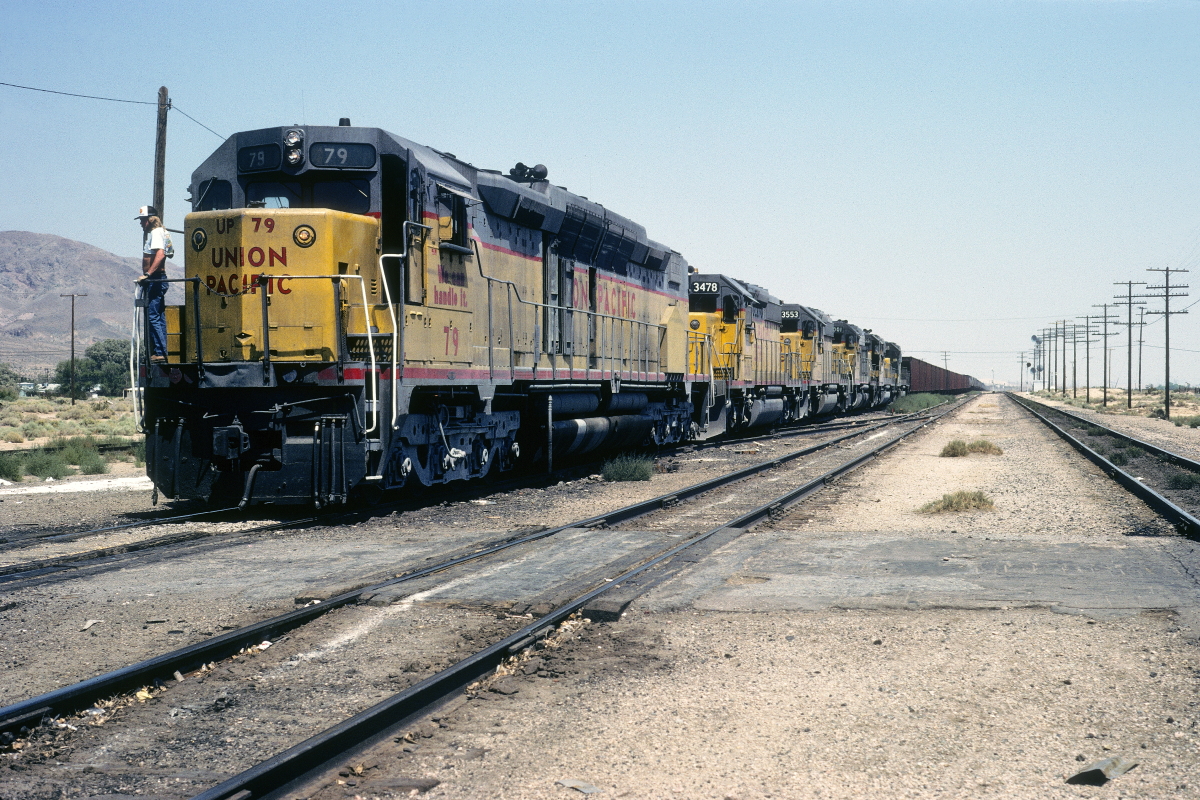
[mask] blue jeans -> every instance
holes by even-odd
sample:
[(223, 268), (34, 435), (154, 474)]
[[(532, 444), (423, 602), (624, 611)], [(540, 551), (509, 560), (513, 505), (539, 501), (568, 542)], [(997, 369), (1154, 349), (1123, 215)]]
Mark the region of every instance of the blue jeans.
[(146, 312), (148, 323), (150, 328), (151, 350), (152, 355), (165, 357), (167, 353), (165, 310), (165, 298), (168, 286), (164, 280), (146, 279), (143, 284), (146, 301)]

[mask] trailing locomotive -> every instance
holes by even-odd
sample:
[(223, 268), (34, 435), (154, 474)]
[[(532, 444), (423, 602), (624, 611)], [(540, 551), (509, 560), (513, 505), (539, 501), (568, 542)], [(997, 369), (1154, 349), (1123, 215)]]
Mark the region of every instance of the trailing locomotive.
[(596, 451), (671, 444), (737, 429), (773, 426), (828, 412), (885, 404), (900, 391), (898, 349), (843, 321), (833, 323), (820, 311), (783, 303), (765, 290), (724, 276), (692, 273), (680, 253), (647, 238), (643, 226), (548, 181), (545, 168), (518, 165), (505, 176), (375, 128), (342, 125), (260, 129), (233, 135), (193, 173), (186, 226), (184, 304), (168, 308), (168, 364), (151, 364), (143, 351), (138, 360), (149, 477), (170, 497), (326, 505), (405, 486), (484, 477), (519, 464)]

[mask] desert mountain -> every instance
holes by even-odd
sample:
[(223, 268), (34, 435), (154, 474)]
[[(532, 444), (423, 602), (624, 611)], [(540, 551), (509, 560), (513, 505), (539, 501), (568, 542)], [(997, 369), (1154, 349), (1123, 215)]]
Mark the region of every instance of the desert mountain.
[[(120, 257), (88, 244), (53, 235), (18, 231), (0, 231), (0, 362), (7, 363), (20, 371), (35, 374), (70, 356), (71, 300), (61, 294), (75, 293), (89, 296), (76, 298), (75, 320), (77, 356), (90, 344), (104, 338), (128, 338), (134, 302), (134, 281), (140, 273), (140, 259)], [(178, 303), (181, 291), (174, 286), (167, 303)], [(171, 263), (170, 277), (181, 277), (182, 269)], [(177, 249), (180, 235), (175, 235)]]

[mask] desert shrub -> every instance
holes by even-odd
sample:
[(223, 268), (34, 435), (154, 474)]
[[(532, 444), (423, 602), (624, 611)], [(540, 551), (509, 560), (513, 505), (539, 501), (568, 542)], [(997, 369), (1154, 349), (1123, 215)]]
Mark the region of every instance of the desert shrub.
[(974, 510), (994, 510), (994, 503), (982, 491), (957, 491), (953, 493), (946, 494), (939, 500), (928, 503), (919, 509), (920, 513), (956, 512)]
[(52, 440), (48, 443), (47, 448), (56, 449), (67, 464), (81, 465), (84, 459), (93, 454), (98, 454), (97, 440), (91, 436), (78, 436), (80, 437), (65, 438), (59, 437)]
[(1125, 446), (1125, 456), (1130, 459), (1140, 458), (1146, 455), (1145, 451), (1136, 445), (1131, 443)]
[(1194, 488), (1200, 484), (1200, 478), (1194, 474), (1189, 472), (1178, 473), (1171, 476), (1168, 482), (1168, 487), (1172, 489), (1181, 490), (1186, 490)]
[[(602, 473), (604, 480), (612, 482), (625, 481), (649, 481), (654, 471), (654, 461), (649, 457), (637, 455), (621, 455), (604, 463)], [(144, 457), (144, 444), (143, 446), (143, 459)]]
[(25, 441), (25, 437), (17, 430), (11, 430), (4, 432), (1, 440), (8, 443), (20, 443)]
[(22, 480), (24, 473), (24, 468), (20, 454), (11, 452), (2, 452), (0, 455), (0, 478), (14, 482), (18, 482)]
[(1123, 451), (1115, 451), (1107, 456), (1108, 460), (1113, 464), (1117, 466), (1123, 466), (1128, 464), (1128, 459)]
[(966, 445), (968, 451), (972, 453), (978, 453), (990, 455), (1003, 455), (1003, 450), (993, 443), (987, 440), (982, 439), (978, 439)]
[(146, 446), (144, 438), (138, 438), (133, 444), (131, 449), (136, 463), (139, 466), (144, 465), (146, 458)]
[(26, 439), (30, 439), (41, 438), (49, 435), (52, 431), (42, 420), (29, 420), (22, 424), (20, 430)]
[(969, 452), (966, 442), (959, 440), (953, 440), (944, 446), (940, 454), (941, 457), (960, 457), (967, 456)]
[(1195, 415), (1191, 416), (1178, 416), (1173, 419), (1174, 425), (1181, 427), (1185, 427), (1183, 426), (1194, 428), (1200, 427), (1200, 415)]
[(80, 460), (76, 462), (82, 474), (88, 475), (107, 474), (110, 469), (108, 461), (98, 452), (94, 450), (90, 451), (85, 451)]
[(917, 393), (906, 395), (893, 401), (890, 406), (891, 410), (900, 413), (909, 413), (924, 410), (946, 402), (946, 398), (932, 393)]
[(73, 472), (59, 453), (39, 448), (26, 453), (24, 460), (24, 469), (27, 474), (42, 478), (51, 477), (59, 480)]

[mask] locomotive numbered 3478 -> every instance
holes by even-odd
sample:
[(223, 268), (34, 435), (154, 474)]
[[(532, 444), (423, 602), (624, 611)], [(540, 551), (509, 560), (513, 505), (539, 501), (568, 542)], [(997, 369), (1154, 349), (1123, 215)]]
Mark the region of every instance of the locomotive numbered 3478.
[(252, 503), (337, 503), (389, 489), (482, 477), (520, 464), (711, 437), (727, 431), (782, 425), (820, 414), (884, 405), (902, 392), (899, 347), (811, 307), (784, 303), (761, 288), (722, 274), (691, 271), (680, 253), (647, 238), (643, 226), (548, 181), (545, 168), (518, 165), (504, 175), (374, 128), (353, 127), (342, 125), (269, 128), (234, 134), (192, 174), (192, 211), (186, 219), (184, 303), (168, 307), (168, 363), (151, 363), (139, 348), (138, 371), (149, 476), (166, 496)]

